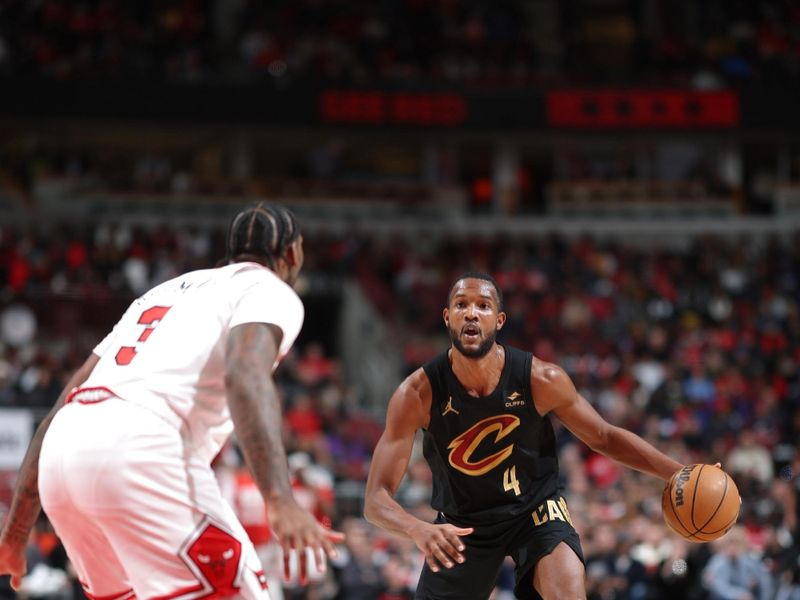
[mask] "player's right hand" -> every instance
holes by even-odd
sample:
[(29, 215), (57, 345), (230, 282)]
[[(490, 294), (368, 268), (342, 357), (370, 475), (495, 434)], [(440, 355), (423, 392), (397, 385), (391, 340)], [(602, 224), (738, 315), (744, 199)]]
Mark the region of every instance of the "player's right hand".
[(26, 556), (24, 547), (17, 547), (12, 544), (0, 544), (0, 575), (7, 574), (11, 575), (10, 583), (13, 589), (18, 590), (22, 582), (22, 577), (26, 574), (27, 570)]
[(465, 559), (462, 553), (465, 546), (460, 537), (473, 533), (473, 528), (460, 528), (450, 524), (439, 524), (422, 523), (408, 533), (418, 547), (425, 555), (426, 562), (433, 572), (439, 572), (440, 565), (450, 569), (456, 563), (463, 563)]
[(293, 499), (284, 501), (270, 503), (268, 509), (271, 527), (283, 549), (284, 563), (284, 576), (287, 581), (291, 578), (291, 556), (294, 551), (298, 556), (299, 579), (301, 584), (306, 584), (307, 574), (306, 548), (311, 548), (318, 572), (324, 572), (325, 568), (324, 553), (331, 558), (335, 558), (337, 554), (334, 544), (342, 542), (346, 537), (343, 533), (329, 529), (320, 524), (311, 514), (302, 508)]

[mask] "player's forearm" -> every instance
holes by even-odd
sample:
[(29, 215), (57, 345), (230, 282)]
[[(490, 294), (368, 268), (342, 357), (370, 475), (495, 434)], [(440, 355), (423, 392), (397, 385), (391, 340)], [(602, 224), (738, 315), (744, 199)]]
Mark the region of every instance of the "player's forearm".
[(595, 449), (612, 459), (634, 469), (654, 476), (666, 481), (683, 466), (679, 463), (664, 454), (636, 434), (618, 427), (611, 427), (603, 446)]
[(228, 384), (229, 405), (238, 442), (254, 478), (265, 500), (269, 502), (273, 501), (290, 500), (292, 496), (286, 455), (282, 440), (282, 419), (280, 405), (274, 385), (270, 379), (258, 373), (244, 371), (234, 375), (235, 384)]
[(410, 538), (410, 530), (424, 522), (409, 513), (396, 502), (386, 488), (383, 487), (375, 491), (367, 492), (365, 499), (364, 517), (373, 524), (393, 533)]
[(41, 444), (52, 416), (48, 415), (38, 428), (31, 441), (19, 471), (16, 485), (7, 521), (0, 537), (0, 543), (18, 546), (26, 545), (31, 531), (37, 519), (41, 509), (38, 488), (38, 467)]

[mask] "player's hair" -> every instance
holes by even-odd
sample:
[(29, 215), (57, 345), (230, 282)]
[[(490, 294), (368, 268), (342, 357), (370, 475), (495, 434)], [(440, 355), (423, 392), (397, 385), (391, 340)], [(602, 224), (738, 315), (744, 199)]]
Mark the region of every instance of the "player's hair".
[(275, 261), (284, 255), (287, 249), (297, 238), (300, 232), (295, 216), (287, 208), (277, 205), (259, 202), (240, 211), (231, 221), (226, 240), (226, 258), (225, 262), (229, 263), (253, 260), (266, 263), (271, 268), (275, 268)]
[(503, 294), (496, 280), (490, 275), (485, 273), (473, 271), (467, 271), (455, 280), (448, 294), (447, 303), (448, 307), (452, 301), (455, 290), (456, 284), (460, 281), (467, 279), (477, 279), (486, 281), (492, 284), (496, 292), (498, 305), (498, 311), (503, 311)]

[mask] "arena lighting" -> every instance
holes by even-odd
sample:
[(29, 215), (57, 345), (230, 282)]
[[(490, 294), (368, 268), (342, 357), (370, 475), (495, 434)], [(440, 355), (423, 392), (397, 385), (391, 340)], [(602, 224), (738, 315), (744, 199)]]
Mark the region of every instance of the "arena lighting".
[(663, 90), (559, 90), (548, 92), (546, 105), (548, 126), (555, 127), (601, 129), (610, 128), (718, 128), (737, 127), (740, 122), (740, 107), (738, 93), (728, 90), (703, 92), (695, 91)]
[(339, 90), (331, 89), (322, 92), (319, 99), (319, 112), (321, 120), (325, 123), (331, 123), (375, 125), (399, 125), (444, 126), (451, 127), (463, 124), (466, 120), (469, 112), (466, 99), (459, 94), (448, 92), (398, 92), (374, 90)]

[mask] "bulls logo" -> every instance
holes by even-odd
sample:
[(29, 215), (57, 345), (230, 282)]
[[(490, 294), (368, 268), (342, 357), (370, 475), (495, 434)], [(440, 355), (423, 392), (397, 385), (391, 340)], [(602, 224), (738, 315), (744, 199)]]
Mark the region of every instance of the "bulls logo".
[(448, 459), (451, 466), (464, 474), (471, 476), (483, 475), (497, 466), (513, 453), (513, 444), (509, 444), (500, 450), (482, 459), (473, 462), (471, 459), (476, 450), (483, 440), (492, 434), (496, 434), (492, 443), (496, 444), (511, 433), (520, 423), (520, 419), (513, 415), (504, 414), (491, 417), (481, 420), (466, 431), (451, 441), (448, 447), (450, 451)]
[(242, 554), (242, 543), (226, 531), (204, 518), (200, 527), (190, 539), (182, 550), (189, 567), (198, 577), (203, 584), (203, 588), (213, 592), (214, 597), (227, 597), (238, 596), (240, 585), (240, 565)]
[(197, 553), (197, 562), (201, 565), (206, 565), (207, 570), (212, 574), (214, 578), (224, 577), (228, 562), (235, 556), (235, 551), (233, 547), (229, 547), (228, 549), (216, 554), (209, 554)]

